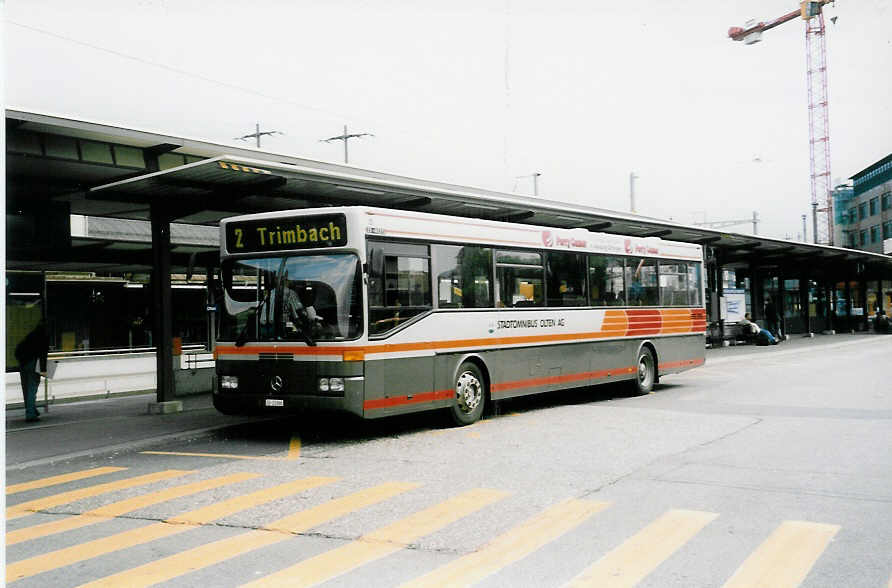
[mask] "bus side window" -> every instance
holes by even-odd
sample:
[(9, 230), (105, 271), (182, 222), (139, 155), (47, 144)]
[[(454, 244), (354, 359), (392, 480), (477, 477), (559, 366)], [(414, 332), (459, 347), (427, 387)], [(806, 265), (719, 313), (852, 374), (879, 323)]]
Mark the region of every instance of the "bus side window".
[(644, 258), (632, 257), (626, 259), (625, 278), (629, 306), (659, 306), (659, 293), (656, 260)]
[(547, 256), (546, 274), (547, 294), (547, 307), (578, 307), (587, 305), (586, 284), (586, 259), (583, 254), (559, 251), (548, 251)]
[(680, 262), (665, 262), (661, 261), (659, 264), (659, 279), (661, 295), (660, 304), (663, 306), (687, 306), (689, 297), (687, 282), (687, 264)]
[(399, 326), (407, 320), (432, 308), (430, 281), (430, 260), (426, 246), (395, 243), (369, 243), (370, 257), (374, 262), (381, 256), (381, 275), (376, 275), (375, 263), (370, 263), (369, 288), (369, 334), (373, 335), (385, 333)]
[(688, 304), (696, 306), (701, 305), (701, 290), (702, 286), (701, 281), (701, 276), (702, 264), (698, 263), (692, 263), (688, 265), (688, 278), (687, 282), (688, 292)]
[(588, 255), (590, 298), (591, 306), (621, 306), (625, 304), (624, 276), (624, 261), (622, 257), (597, 255)]
[(539, 307), (544, 305), (544, 289), (543, 269), (541, 254), (534, 252), (502, 250), (496, 252), (496, 287), (498, 299), (500, 306), (509, 307)]
[(492, 249), (478, 246), (432, 245), (432, 255), (436, 277), (438, 308), (489, 308), (493, 307), (492, 298), (491, 278), (492, 268)]
[(368, 254), (369, 263), (368, 272), (368, 289), (369, 303), (370, 307), (383, 305), (383, 277), (384, 259), (383, 250), (370, 244)]

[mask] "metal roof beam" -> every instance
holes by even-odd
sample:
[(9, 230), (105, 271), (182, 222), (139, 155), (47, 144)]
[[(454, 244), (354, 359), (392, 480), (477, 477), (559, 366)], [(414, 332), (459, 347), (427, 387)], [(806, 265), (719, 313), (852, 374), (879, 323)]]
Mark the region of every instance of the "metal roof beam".
[(510, 212), (505, 214), (492, 217), (492, 220), (495, 220), (505, 222), (519, 222), (531, 218), (536, 214), (532, 211), (526, 210), (524, 211), (520, 211)]
[(721, 240), (721, 236), (714, 236), (710, 237), (706, 237), (693, 241), (693, 243), (704, 245), (715, 243)]
[(143, 148), (144, 155), (154, 158), (158, 157), (160, 155), (173, 151), (182, 147), (184, 145), (171, 143), (163, 143)]
[[(9, 257), (18, 261), (30, 263), (47, 268), (51, 268), (55, 265), (78, 263), (86, 265), (95, 264), (110, 264), (151, 269), (153, 265), (150, 243), (146, 243), (145, 249), (135, 250), (120, 250), (108, 248), (109, 243), (99, 247), (90, 246), (76, 247), (67, 250), (59, 249), (36, 256), (34, 251), (21, 249), (8, 250)], [(189, 263), (191, 253), (179, 253), (171, 251), (171, 265), (180, 268), (186, 268)], [(216, 250), (196, 254), (202, 263), (217, 260), (220, 252)]]
[(423, 197), (415, 198), (407, 201), (396, 203), (397, 206), (407, 208), (417, 208), (429, 205), (433, 202), (432, 198), (425, 196)]

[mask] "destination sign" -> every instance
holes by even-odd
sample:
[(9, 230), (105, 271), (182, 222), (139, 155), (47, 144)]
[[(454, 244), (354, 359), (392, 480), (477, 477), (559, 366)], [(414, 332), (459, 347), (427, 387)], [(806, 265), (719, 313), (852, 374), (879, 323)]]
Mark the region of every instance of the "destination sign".
[(226, 248), (229, 253), (244, 253), (334, 247), (344, 246), (347, 242), (347, 233), (346, 218), (344, 214), (328, 214), (324, 215), (298, 216), (226, 223)]

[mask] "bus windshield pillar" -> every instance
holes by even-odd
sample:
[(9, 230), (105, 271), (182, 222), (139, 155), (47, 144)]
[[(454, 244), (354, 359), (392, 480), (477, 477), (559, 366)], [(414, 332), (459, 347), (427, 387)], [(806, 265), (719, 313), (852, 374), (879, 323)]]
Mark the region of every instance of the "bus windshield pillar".
[(152, 241), (152, 260), (153, 264), (152, 279), (153, 338), (156, 350), (156, 394), (158, 404), (175, 400), (175, 382), (173, 368), (172, 315), (170, 221), (170, 213), (162, 203), (152, 202), (150, 210)]

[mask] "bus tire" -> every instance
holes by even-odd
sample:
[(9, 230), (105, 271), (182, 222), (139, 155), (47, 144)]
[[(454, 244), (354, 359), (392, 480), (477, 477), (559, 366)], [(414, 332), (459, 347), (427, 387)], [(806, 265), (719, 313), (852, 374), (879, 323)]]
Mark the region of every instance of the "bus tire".
[(479, 367), (472, 362), (463, 362), (457, 372), (454, 386), (455, 396), (455, 402), (450, 410), (453, 421), (456, 425), (463, 426), (471, 424), (479, 420), (483, 413), (486, 396), (486, 387), (485, 380)]
[(649, 394), (653, 389), (656, 378), (656, 364), (653, 352), (648, 346), (642, 346), (638, 352), (636, 363), (636, 376), (630, 383), (630, 387), (632, 394), (639, 396)]

